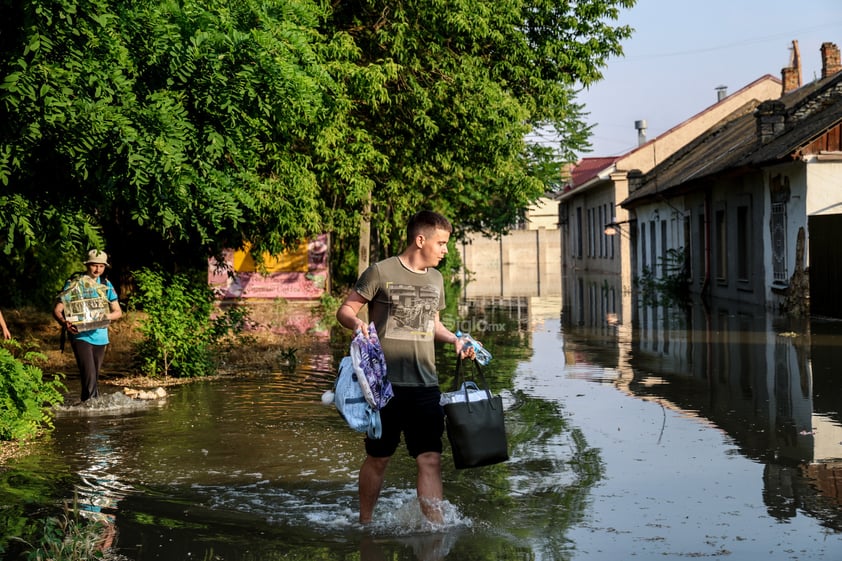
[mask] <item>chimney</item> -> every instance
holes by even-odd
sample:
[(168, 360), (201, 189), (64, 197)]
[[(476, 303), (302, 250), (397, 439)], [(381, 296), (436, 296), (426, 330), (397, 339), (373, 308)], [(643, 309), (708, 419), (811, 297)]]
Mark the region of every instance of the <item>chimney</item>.
[(801, 87), (802, 83), (802, 78), (800, 52), (797, 40), (793, 40), (792, 43), (789, 66), (782, 69), (782, 95), (790, 92)]
[(723, 85), (721, 85), (715, 88), (715, 89), (717, 93), (717, 102), (722, 101), (728, 95), (727, 92), (727, 86)]
[(641, 188), (643, 185), (645, 177), (641, 170), (637, 169), (631, 169), (627, 174), (629, 192), (633, 192)]
[(785, 126), (785, 107), (784, 103), (774, 100), (768, 100), (761, 103), (755, 112), (757, 128), (757, 135), (762, 145), (766, 144), (784, 130)]
[(646, 134), (647, 124), (646, 120), (636, 120), (635, 123), (635, 128), (638, 132), (638, 146), (641, 146), (646, 143)]
[(821, 45), (822, 69), (822, 78), (826, 78), (842, 70), (842, 63), (840, 63), (840, 49), (835, 43), (826, 42)]

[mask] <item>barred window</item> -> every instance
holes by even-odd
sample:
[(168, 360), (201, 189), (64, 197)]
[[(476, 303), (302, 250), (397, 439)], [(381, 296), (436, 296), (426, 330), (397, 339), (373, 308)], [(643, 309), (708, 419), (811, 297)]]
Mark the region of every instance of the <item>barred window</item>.
[(786, 204), (782, 202), (773, 202), (771, 216), (771, 230), (773, 273), (773, 280), (776, 282), (784, 282), (788, 279), (786, 264)]

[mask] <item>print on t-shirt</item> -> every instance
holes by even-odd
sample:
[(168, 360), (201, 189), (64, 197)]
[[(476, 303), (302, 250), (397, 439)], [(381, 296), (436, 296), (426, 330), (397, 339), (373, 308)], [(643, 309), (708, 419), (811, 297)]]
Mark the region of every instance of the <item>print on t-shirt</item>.
[(388, 338), (406, 340), (423, 340), (434, 337), (434, 324), (435, 316), (438, 310), (440, 295), (436, 287), (431, 285), (419, 286), (400, 284), (395, 283), (390, 286), (390, 298), (391, 298), (387, 330)]

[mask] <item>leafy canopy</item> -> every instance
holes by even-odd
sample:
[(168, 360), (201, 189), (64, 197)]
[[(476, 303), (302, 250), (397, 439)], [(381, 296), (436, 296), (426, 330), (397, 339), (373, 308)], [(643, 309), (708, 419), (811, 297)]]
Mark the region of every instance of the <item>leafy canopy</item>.
[[(0, 267), (13, 280), (9, 299), (17, 303), (38, 290), (52, 292), (90, 246), (110, 251), (117, 278), (148, 265), (174, 271), (201, 268), (224, 248), (252, 247), (258, 258), (263, 251), (275, 254), (307, 235), (331, 231), (338, 261), (352, 253), (363, 211), (370, 200), (373, 229), (381, 254), (400, 250), (405, 220), (421, 207), (445, 212), (461, 229), (500, 234), (519, 219), (528, 205), (550, 189), (561, 165), (587, 148), (588, 131), (575, 89), (595, 82), (610, 57), (618, 55), (630, 28), (614, 24), (621, 8), (633, 6), (633, 0), (535, 1), (501, 0), (408, 1), (222, 0), (26, 0), (5, 0), (0, 28), (0, 247), (6, 257)], [(550, 150), (529, 146), (528, 133), (547, 126), (560, 133), (559, 145)]]

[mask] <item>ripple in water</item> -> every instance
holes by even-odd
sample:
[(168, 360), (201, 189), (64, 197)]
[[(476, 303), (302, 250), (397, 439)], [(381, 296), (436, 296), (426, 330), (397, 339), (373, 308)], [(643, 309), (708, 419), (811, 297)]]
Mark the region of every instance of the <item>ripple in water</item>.
[[(205, 504), (212, 509), (240, 511), (255, 515), (272, 524), (304, 528), (333, 534), (338, 530), (354, 530), (363, 528), (359, 523), (356, 499), (357, 489), (356, 482), (347, 484), (341, 488), (303, 489), (287, 489), (273, 487), (270, 482), (264, 480), (248, 486), (233, 487), (219, 486), (196, 486), (192, 488), (205, 498)], [(432, 524), (423, 516), (414, 489), (394, 489), (384, 488), (375, 510), (373, 522), (365, 527), (366, 531), (374, 535), (400, 536), (473, 527), (471, 519), (464, 516), (456, 506), (444, 499), (441, 504), (444, 519), (442, 524)]]

